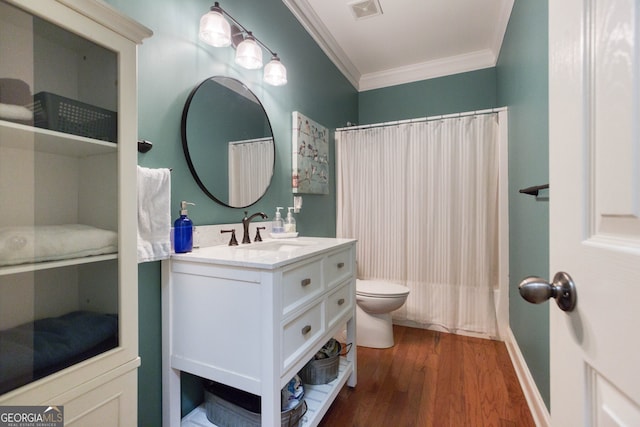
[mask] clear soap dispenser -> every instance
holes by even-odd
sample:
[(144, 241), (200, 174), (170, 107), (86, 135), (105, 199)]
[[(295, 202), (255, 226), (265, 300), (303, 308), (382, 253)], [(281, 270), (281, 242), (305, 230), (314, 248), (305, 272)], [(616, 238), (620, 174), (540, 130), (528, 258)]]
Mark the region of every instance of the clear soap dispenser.
[(292, 207), (288, 207), (288, 211), (286, 219), (284, 225), (284, 229), (285, 233), (295, 233), (296, 231), (296, 222), (293, 216), (291, 211), (295, 208)]
[(284, 224), (283, 220), (281, 216), (280, 210), (284, 208), (280, 207), (277, 207), (272, 227), (272, 233), (276, 234), (283, 233), (284, 233)]
[(180, 217), (174, 221), (174, 249), (176, 253), (182, 253), (191, 252), (193, 248), (193, 224), (190, 218), (187, 217), (187, 205), (196, 205), (193, 203), (182, 201), (181, 204)]

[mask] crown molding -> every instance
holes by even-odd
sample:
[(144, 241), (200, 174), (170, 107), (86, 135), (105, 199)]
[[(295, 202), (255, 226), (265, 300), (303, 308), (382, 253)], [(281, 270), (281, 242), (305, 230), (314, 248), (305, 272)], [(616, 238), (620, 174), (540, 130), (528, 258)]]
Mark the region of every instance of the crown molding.
[(495, 66), (497, 58), (491, 50), (487, 49), (481, 51), (429, 61), (374, 73), (369, 73), (361, 76), (358, 87), (359, 91), (364, 91), (402, 84), (408, 83), (455, 74), (487, 68)]
[(355, 88), (358, 89), (358, 84), (361, 74), (345, 53), (314, 11), (305, 0), (283, 0), (283, 2), (312, 37), (323, 51)]
[(351, 61), (310, 5), (308, 0), (283, 0), (283, 2), (311, 36), (322, 50), (348, 80), (359, 92), (434, 78), (492, 67), (496, 65), (499, 54), (506, 31), (510, 15), (514, 4), (514, 0), (506, 0), (500, 14), (490, 48), (461, 55), (434, 60), (363, 75)]
[(120, 12), (112, 6), (101, 0), (95, 0), (91, 1), (83, 0), (55, 0), (58, 2), (67, 6), (90, 19), (118, 33), (128, 39), (140, 45), (143, 39), (153, 36), (153, 31)]
[(495, 31), (492, 44), (492, 50), (496, 58), (496, 64), (499, 56), (506, 32), (513, 7), (514, 3), (514, 0), (505, 0), (495, 27)]

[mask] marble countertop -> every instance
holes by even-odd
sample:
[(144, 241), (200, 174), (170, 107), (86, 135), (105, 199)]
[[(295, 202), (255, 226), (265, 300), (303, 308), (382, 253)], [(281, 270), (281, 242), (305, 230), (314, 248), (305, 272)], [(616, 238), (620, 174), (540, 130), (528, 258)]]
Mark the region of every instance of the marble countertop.
[(257, 242), (235, 246), (220, 245), (196, 248), (190, 253), (172, 253), (171, 258), (178, 261), (185, 261), (251, 268), (274, 269), (314, 256), (319, 253), (351, 244), (356, 239), (312, 237), (298, 237), (289, 239), (266, 239), (262, 242)]

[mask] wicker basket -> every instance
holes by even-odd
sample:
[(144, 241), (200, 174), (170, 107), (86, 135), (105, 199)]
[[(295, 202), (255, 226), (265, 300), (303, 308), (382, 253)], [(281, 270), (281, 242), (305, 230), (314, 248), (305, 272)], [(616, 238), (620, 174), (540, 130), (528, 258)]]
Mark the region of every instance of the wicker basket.
[[(230, 427), (261, 427), (261, 422), (260, 397), (219, 383), (211, 382), (205, 385), (205, 406), (207, 419), (212, 423), (219, 426)], [(281, 427), (299, 427), (307, 409), (306, 401), (302, 400), (294, 408), (281, 412)]]
[(111, 142), (117, 142), (117, 113), (112, 111), (84, 103), (48, 92), (40, 92), (34, 95), (33, 111), (34, 115), (34, 125), (38, 127)]

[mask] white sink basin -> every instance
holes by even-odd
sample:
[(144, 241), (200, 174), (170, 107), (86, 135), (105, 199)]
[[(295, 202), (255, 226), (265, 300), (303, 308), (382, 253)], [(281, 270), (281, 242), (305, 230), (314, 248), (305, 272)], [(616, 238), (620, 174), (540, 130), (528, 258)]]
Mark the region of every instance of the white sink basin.
[(172, 259), (192, 262), (195, 261), (214, 264), (227, 265), (245, 267), (274, 269), (301, 260), (318, 252), (334, 248), (341, 245), (353, 243), (353, 239), (343, 239), (316, 237), (298, 237), (283, 239), (270, 239), (260, 242), (235, 246), (219, 245), (196, 248), (191, 252), (183, 254), (172, 254)]
[(266, 251), (281, 252), (291, 252), (310, 246), (316, 245), (317, 243), (313, 241), (289, 240), (279, 240), (275, 241), (271, 241), (254, 243), (240, 246), (236, 249), (243, 250)]

